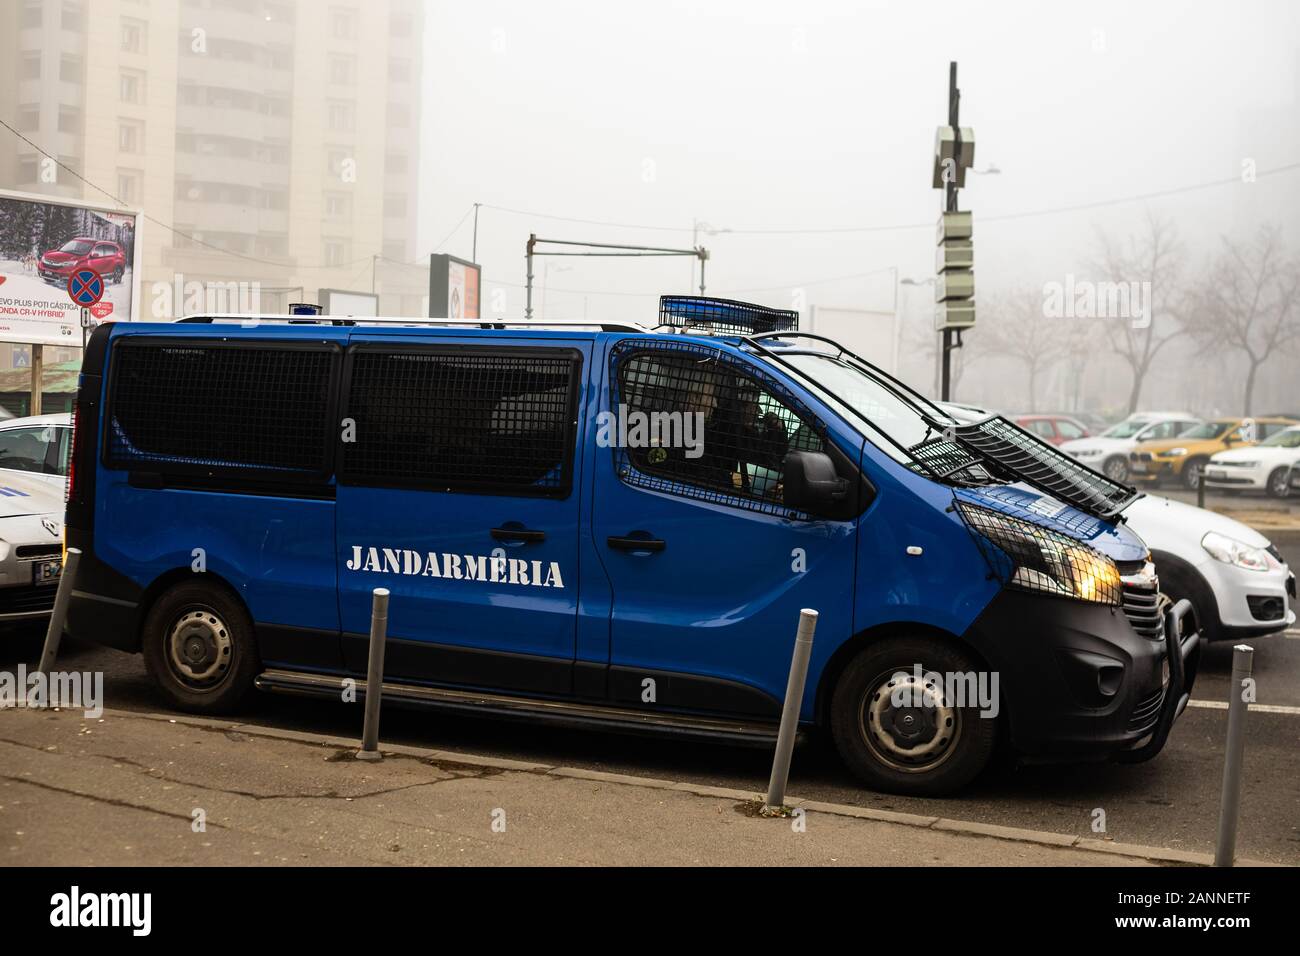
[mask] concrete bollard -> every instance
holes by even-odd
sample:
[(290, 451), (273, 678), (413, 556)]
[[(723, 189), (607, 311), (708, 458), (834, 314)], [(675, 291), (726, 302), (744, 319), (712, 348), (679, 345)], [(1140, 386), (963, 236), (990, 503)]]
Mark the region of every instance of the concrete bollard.
[(801, 610), (780, 724), (773, 764), (765, 806), (766, 810), (778, 810), (783, 806), (791, 760), (818, 614), (817, 610), (805, 609)]
[(1221, 806), (1214, 865), (1218, 867), (1230, 867), (1234, 865), (1236, 837), (1242, 781), (1245, 721), (1250, 702), (1244, 699), (1244, 683), (1252, 675), (1253, 647), (1239, 643), (1234, 648), (1230, 695), (1229, 699), (1227, 740), (1221, 800)]
[(372, 597), (372, 614), (370, 634), (362, 748), (356, 755), (359, 760), (381, 760), (382, 756), (378, 749), (378, 739), (389, 599), (390, 592), (384, 588), (375, 588)]
[(1201, 508), (1205, 508), (1205, 496), (1206, 474), (1205, 468), (1203, 465), (1198, 473), (1197, 482), (1197, 507)]
[(81, 554), (80, 548), (68, 548), (57, 586), (56, 595), (38, 668), (39, 672), (47, 677), (56, 660), (72, 592), (75, 585), (75, 578)]

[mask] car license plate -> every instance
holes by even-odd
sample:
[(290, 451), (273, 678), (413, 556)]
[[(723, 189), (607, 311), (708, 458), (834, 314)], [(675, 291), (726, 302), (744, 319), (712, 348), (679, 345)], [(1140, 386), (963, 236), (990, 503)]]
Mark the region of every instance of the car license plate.
[(57, 582), (61, 574), (62, 564), (61, 559), (52, 559), (54, 560), (38, 561), (33, 566), (33, 579), (35, 584), (49, 584)]
[(1227, 478), (1226, 472), (1219, 470), (1207, 470), (1207, 478), (1215, 480), (1223, 480)]
[(1147, 466), (1145, 462), (1135, 461), (1130, 464), (1131, 470), (1135, 472), (1143, 472), (1147, 471)]

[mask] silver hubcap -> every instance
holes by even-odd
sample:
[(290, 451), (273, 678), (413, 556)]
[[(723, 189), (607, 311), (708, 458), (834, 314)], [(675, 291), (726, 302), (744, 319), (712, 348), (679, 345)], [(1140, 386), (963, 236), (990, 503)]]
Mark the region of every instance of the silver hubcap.
[(880, 676), (863, 698), (859, 715), (861, 734), (876, 758), (887, 765), (906, 772), (924, 772), (932, 770), (949, 758), (961, 734), (961, 716), (959, 710), (944, 700), (942, 687), (932, 680), (926, 681), (901, 670)]
[(1127, 468), (1123, 462), (1117, 461), (1113, 461), (1106, 467), (1106, 474), (1114, 480), (1123, 481), (1127, 476)]
[(185, 611), (171, 627), (168, 637), (168, 660), (175, 675), (184, 683), (193, 687), (208, 688), (220, 683), (229, 672), (233, 659), (233, 646), (228, 627), (216, 612), (209, 608), (196, 608)]

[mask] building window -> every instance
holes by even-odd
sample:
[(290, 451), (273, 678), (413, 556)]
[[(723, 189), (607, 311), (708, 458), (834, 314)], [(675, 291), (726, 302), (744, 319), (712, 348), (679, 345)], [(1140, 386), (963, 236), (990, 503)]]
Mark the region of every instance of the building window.
[(140, 153), (143, 138), (142, 123), (120, 121), (119, 126), (119, 151), (126, 153)]
[(127, 203), (135, 203), (140, 202), (142, 173), (136, 170), (118, 170), (118, 189), (117, 194), (118, 198)]
[(42, 24), (42, 7), (39, 0), (28, 0), (24, 4), (21, 10), (19, 22), (20, 28), (39, 28)]
[(21, 79), (39, 79), (41, 75), (41, 57), (39, 52), (25, 52), (22, 57), (20, 71), (19, 75)]
[(351, 85), (355, 83), (355, 61), (351, 56), (333, 55), (329, 59), (329, 75), (331, 84)]
[(62, 106), (59, 109), (58, 126), (59, 132), (72, 133), (80, 133), (82, 129), (81, 118), (81, 111), (75, 108)]
[(327, 193), (325, 197), (325, 212), (328, 217), (343, 217), (349, 215), (351, 210), (351, 197), (345, 193)]
[(66, 82), (81, 84), (83, 77), (83, 67), (81, 57), (72, 55), (65, 55), (61, 57), (60, 68), (60, 80)]
[(394, 128), (408, 128), (410, 120), (410, 114), (409, 105), (404, 103), (389, 103), (387, 111), (387, 126)]
[(345, 246), (343, 242), (339, 240), (325, 240), (323, 247), (323, 262), (326, 267), (340, 267), (345, 264), (346, 254)]
[(142, 53), (146, 52), (147, 36), (147, 22), (130, 18), (123, 18), (121, 26), (121, 49), (126, 52), (137, 53)]
[(32, 155), (20, 157), (18, 167), (18, 183), (23, 184), (33, 183), (37, 181), (39, 168), (37, 156)]
[(412, 27), (412, 20), (410, 14), (395, 14), (390, 19), (390, 35), (396, 37), (405, 37), (410, 35)]
[(81, 3), (70, 0), (65, 0), (62, 6), (61, 25), (64, 30), (79, 32), (84, 31), (85, 25), (84, 9)]
[(408, 157), (404, 154), (388, 154), (385, 159), (385, 171), (389, 174), (406, 174), (408, 167)]
[(124, 71), (120, 74), (119, 95), (123, 103), (140, 104), (143, 99), (143, 76), (137, 72), (131, 71)]
[(405, 261), (406, 257), (406, 243), (402, 240), (388, 240), (383, 242), (383, 258), (394, 261)]
[(409, 60), (400, 58), (393, 58), (389, 60), (389, 66), (388, 73), (390, 81), (397, 82), (409, 82), (411, 75), (411, 64)]
[(330, 102), (328, 115), (329, 129), (337, 131), (351, 131), (354, 127), (354, 108), (352, 103), (339, 101)]
[(406, 195), (398, 193), (387, 193), (384, 198), (383, 209), (384, 216), (390, 218), (400, 218), (405, 215), (407, 206)]
[(356, 24), (355, 11), (341, 8), (333, 8), (330, 13), (331, 33), (334, 38), (348, 40), (353, 39), (356, 31)]
[(39, 130), (40, 120), (40, 109), (38, 105), (24, 105), (19, 108), (17, 119), (17, 127), (19, 131), (26, 132), (33, 132)]

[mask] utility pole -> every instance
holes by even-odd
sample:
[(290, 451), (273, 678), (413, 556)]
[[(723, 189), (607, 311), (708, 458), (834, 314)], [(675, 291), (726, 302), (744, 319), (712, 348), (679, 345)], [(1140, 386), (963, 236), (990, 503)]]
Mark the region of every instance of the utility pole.
[(951, 399), (951, 352), (962, 346), (961, 331), (974, 325), (975, 318), (972, 229), (971, 214), (958, 211), (958, 189), (964, 186), (965, 172), (974, 165), (974, 133), (959, 126), (960, 91), (957, 85), (957, 62), (951, 61), (949, 75), (948, 126), (939, 128), (936, 138), (933, 187), (945, 189), (944, 203), (939, 222), (936, 291), (936, 320), (941, 337), (940, 350), (940, 397), (944, 402)]
[(474, 210), (474, 214), (473, 235), (471, 261), (477, 264), (477, 239), (479, 211), (481, 203), (476, 202), (473, 204)]

